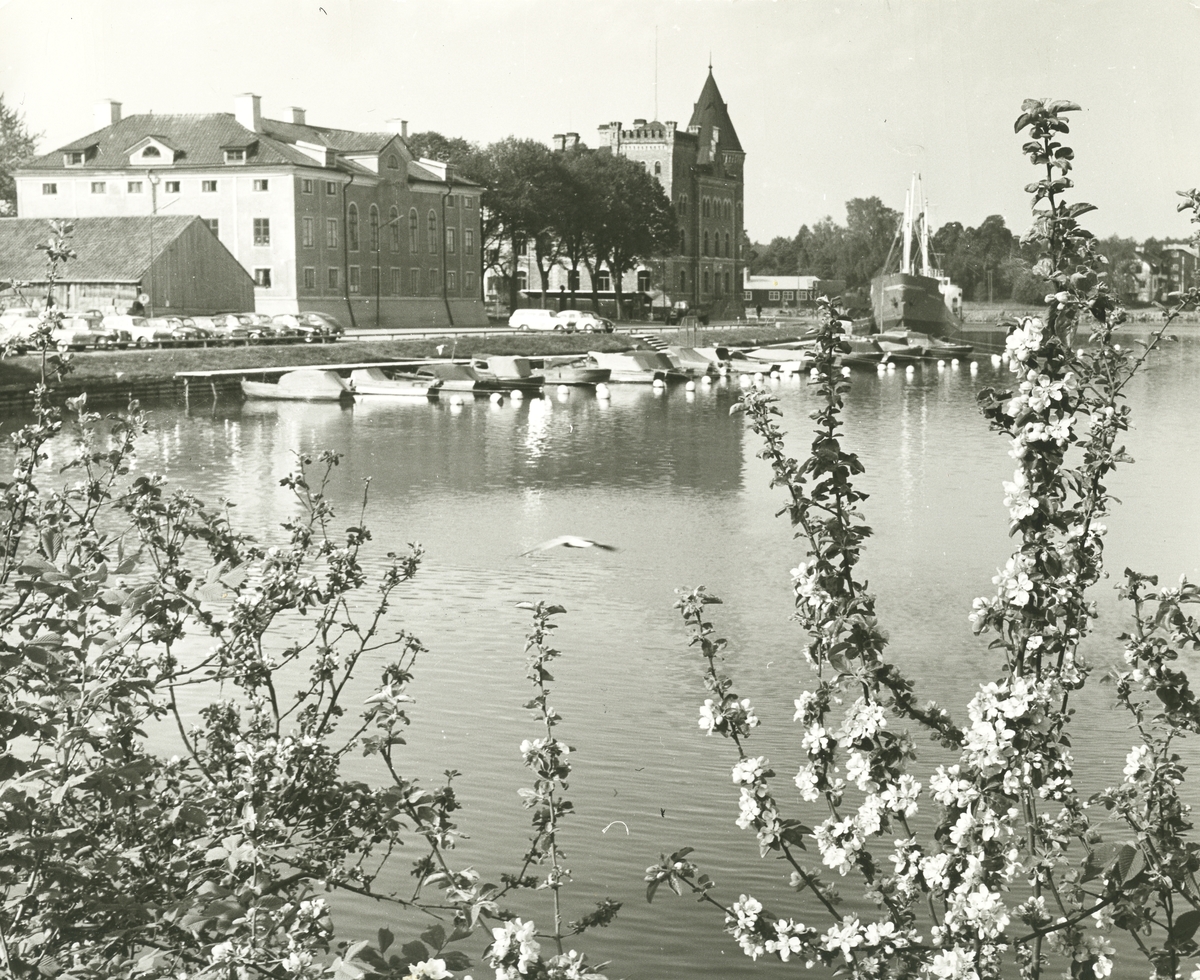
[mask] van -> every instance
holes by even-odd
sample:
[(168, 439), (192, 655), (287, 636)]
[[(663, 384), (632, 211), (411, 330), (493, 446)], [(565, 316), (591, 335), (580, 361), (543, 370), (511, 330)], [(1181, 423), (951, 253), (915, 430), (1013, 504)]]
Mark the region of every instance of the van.
[(526, 331), (534, 330), (543, 331), (573, 331), (574, 327), (557, 318), (556, 312), (548, 309), (529, 308), (515, 310), (509, 319), (509, 326), (516, 329)]

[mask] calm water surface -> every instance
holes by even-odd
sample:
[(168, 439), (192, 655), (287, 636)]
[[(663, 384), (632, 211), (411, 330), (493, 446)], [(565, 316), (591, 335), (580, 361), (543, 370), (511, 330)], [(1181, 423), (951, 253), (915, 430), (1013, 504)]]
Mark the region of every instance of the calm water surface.
[[(826, 926), (810, 906), (780, 887), (781, 867), (759, 859), (753, 835), (738, 830), (730, 744), (700, 735), (701, 661), (688, 647), (673, 603), (676, 588), (704, 584), (725, 600), (713, 617), (731, 647), (726, 666), (763, 721), (749, 749), (780, 763), (779, 795), (791, 799), (789, 774), (801, 756), (792, 703), (810, 678), (790, 613), (789, 571), (804, 555), (783, 519), (773, 517), (781, 502), (740, 416), (730, 417), (731, 388), (658, 394), (638, 386), (615, 386), (608, 405), (581, 390), (499, 408), (477, 400), (456, 414), (446, 405), (237, 403), (153, 409), (154, 428), (138, 463), (210, 499), (229, 497), (244, 528), (270, 541), (293, 506), (278, 484), (297, 452), (333, 448), (345, 454), (333, 492), (349, 525), (363, 479), (372, 478), (370, 517), (376, 556), (417, 540), (428, 550), (425, 565), (394, 609), (395, 622), (420, 636), (431, 651), (418, 666), (407, 770), (432, 781), (446, 768), (460, 769), (461, 825), (471, 837), (456, 854), (490, 880), (516, 867), (528, 821), (515, 790), (526, 783), (517, 745), (537, 730), (524, 708), (522, 600), (544, 598), (564, 605), (552, 702), (566, 718), (559, 734), (578, 750), (569, 794), (578, 808), (563, 841), (577, 883), (566, 892), (567, 916), (575, 919), (605, 895), (627, 904), (616, 924), (580, 943), (593, 959), (613, 959), (610, 976), (636, 978), (776, 976), (788, 968), (778, 963), (751, 964), (723, 933), (719, 915), (666, 893), (647, 908), (641, 877), (658, 855), (689, 843), (725, 901), (751, 891), (774, 912)], [(848, 445), (865, 462), (866, 517), (875, 530), (864, 564), (894, 656), (921, 688), (960, 715), (977, 684), (997, 677), (997, 661), (967, 627), (971, 599), (992, 592), (991, 577), (1010, 552), (1000, 482), (1013, 472), (1005, 440), (988, 432), (974, 404), (977, 389), (1005, 381), (984, 356), (977, 373), (925, 366), (911, 378), (856, 373), (847, 411)], [(1138, 421), (1127, 443), (1137, 462), (1111, 481), (1123, 504), (1109, 522), (1108, 566), (1200, 578), (1200, 437), (1194, 424), (1200, 339), (1186, 338), (1158, 358), (1130, 393)], [(1074, 743), (1082, 783), (1087, 790), (1118, 778), (1131, 739), (1123, 717), (1085, 697)], [(804, 384), (777, 386), (794, 455), (803, 452), (814, 401)], [(405, 930), (384, 907), (342, 900), (338, 926), (348, 936), (369, 936), (382, 924)], [(1111, 587), (1095, 590), (1102, 614), (1090, 650), (1095, 660), (1111, 661), (1122, 622)], [(563, 532), (618, 545), (618, 553), (558, 549), (525, 559), (517, 554)], [(548, 895), (523, 897), (522, 914), (549, 921)], [(356, 761), (355, 776), (379, 779), (369, 760)], [(408, 868), (398, 865), (394, 879), (403, 888)], [(376, 674), (364, 673), (363, 696)]]

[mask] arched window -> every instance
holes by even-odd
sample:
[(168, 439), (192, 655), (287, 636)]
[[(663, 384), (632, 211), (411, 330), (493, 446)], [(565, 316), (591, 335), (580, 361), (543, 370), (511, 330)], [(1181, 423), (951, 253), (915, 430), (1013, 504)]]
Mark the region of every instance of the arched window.
[(155, 146), (148, 146), (143, 149), (141, 156), (144, 158), (161, 158), (161, 151)]
[(387, 158), (387, 168), (391, 170), (395, 170), (399, 169), (399, 164), (398, 157), (394, 154), (390, 154)]
[(428, 213), (427, 224), (428, 222), (428, 249), (431, 254), (436, 254), (438, 251), (437, 218), (435, 211), (431, 209)]
[(398, 208), (393, 206), (390, 210), (389, 215), (390, 243), (392, 252), (400, 252), (400, 218)]
[(358, 210), (356, 204), (349, 204), (347, 222), (347, 246), (350, 251), (359, 251), (359, 227)]
[(375, 204), (371, 204), (369, 211), (369, 220), (371, 251), (379, 251), (380, 247), (379, 211)]
[(706, 230), (703, 237), (703, 254), (707, 256), (710, 254), (710, 243), (709, 232)]
[(411, 208), (409, 214), (409, 237), (410, 253), (416, 254), (419, 248), (418, 239), (419, 234), (418, 221), (418, 214), (415, 208)]
[(686, 232), (681, 228), (679, 235), (679, 250), (681, 254), (686, 254)]
[(725, 249), (724, 253), (726, 258), (731, 257), (731, 241), (730, 234), (726, 232), (725, 237)]
[(654, 172), (655, 176), (660, 176), (662, 171), (661, 162), (655, 162), (654, 167)]

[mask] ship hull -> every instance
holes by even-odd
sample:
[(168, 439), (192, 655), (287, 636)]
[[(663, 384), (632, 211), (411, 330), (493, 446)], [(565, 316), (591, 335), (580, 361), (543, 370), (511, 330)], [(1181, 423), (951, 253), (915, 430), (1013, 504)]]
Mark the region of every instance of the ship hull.
[(910, 273), (893, 273), (876, 277), (872, 282), (871, 296), (876, 332), (913, 331), (937, 338), (956, 336), (959, 332), (959, 324), (945, 304), (938, 279)]

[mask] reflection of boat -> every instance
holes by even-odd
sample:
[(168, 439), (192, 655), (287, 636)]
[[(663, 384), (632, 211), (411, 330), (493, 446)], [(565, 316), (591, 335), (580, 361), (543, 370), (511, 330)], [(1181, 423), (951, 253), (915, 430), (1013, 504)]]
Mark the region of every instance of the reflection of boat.
[[(897, 331), (916, 331), (934, 338), (956, 335), (959, 331), (962, 291), (930, 263), (928, 215), (919, 176), (915, 176), (907, 194), (903, 222), (901, 227), (902, 251), (899, 272), (881, 274), (872, 280), (871, 297), (875, 329), (882, 333)], [(919, 222), (920, 271), (916, 271), (912, 250), (915, 222)]]
[(426, 400), (436, 397), (440, 383), (437, 379), (420, 377), (409, 375), (389, 376), (380, 368), (353, 369), (350, 379), (356, 397), (376, 396)]
[(611, 373), (610, 369), (600, 368), (590, 357), (570, 356), (537, 358), (530, 360), (531, 368), (541, 373), (547, 385), (593, 385), (608, 381)]
[(303, 401), (338, 401), (352, 397), (352, 388), (335, 371), (306, 369), (284, 373), (276, 383), (258, 382), (241, 379), (241, 388), (246, 398)]
[(643, 351), (639, 350), (618, 353), (589, 351), (589, 357), (594, 360), (599, 367), (610, 370), (610, 381), (617, 383), (639, 383), (650, 384), (657, 380), (685, 380), (687, 376), (676, 368), (667, 354), (657, 351)]

